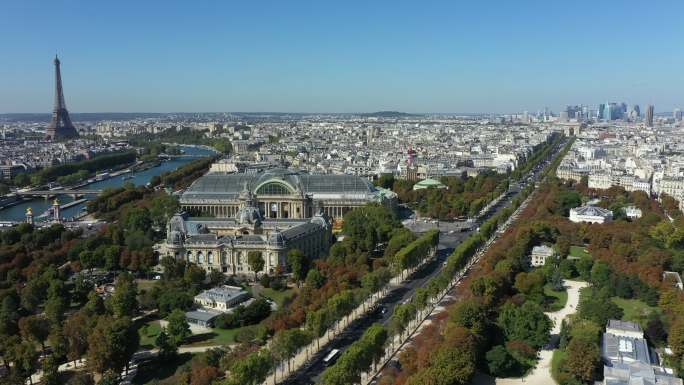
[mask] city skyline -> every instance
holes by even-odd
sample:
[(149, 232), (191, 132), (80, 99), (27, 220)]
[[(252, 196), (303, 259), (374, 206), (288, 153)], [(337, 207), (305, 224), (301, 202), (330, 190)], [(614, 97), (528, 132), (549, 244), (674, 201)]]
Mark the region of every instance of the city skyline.
[[(427, 113), (497, 113), (534, 112), (547, 106), (556, 113), (566, 104), (581, 103), (593, 105), (615, 100), (642, 105), (655, 104), (657, 113), (671, 111), (683, 104), (679, 95), (684, 81), (675, 65), (684, 55), (673, 48), (684, 31), (676, 17), (684, 8), (679, 2), (661, 2), (658, 7), (645, 8), (634, 2), (578, 3), (574, 6), (605, 17), (581, 21), (562, 5), (546, 4), (544, 10), (529, 2), (510, 4), (498, 2), (489, 5), (430, 3), (421, 6), (389, 3), (332, 5), (297, 3), (286, 5), (275, 3), (262, 7), (247, 4), (225, 5), (204, 3), (191, 7), (173, 3), (147, 3), (134, 9), (74, 1), (67, 4), (7, 4), (0, 20), (0, 34), (15, 37), (3, 47), (8, 60), (0, 62), (0, 113), (34, 113), (49, 111), (52, 93), (50, 60), (57, 52), (64, 62), (63, 74), (71, 112), (201, 112), (212, 111), (345, 113), (390, 110)], [(595, 42), (610, 35), (615, 43), (608, 47)], [(78, 26), (63, 25), (64, 18), (78, 19)]]

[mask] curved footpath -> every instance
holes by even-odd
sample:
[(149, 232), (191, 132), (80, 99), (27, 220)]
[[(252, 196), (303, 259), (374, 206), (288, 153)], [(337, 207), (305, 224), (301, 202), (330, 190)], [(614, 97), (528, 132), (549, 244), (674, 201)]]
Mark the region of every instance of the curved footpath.
[[(538, 362), (534, 369), (524, 377), (520, 378), (496, 378), (483, 374), (476, 375), (472, 382), (473, 385), (504, 385), (519, 384), (523, 383), (533, 385), (543, 385), (554, 384), (551, 374), (551, 362), (553, 354), (553, 350), (541, 350)], [(554, 325), (551, 331), (552, 336), (557, 336), (560, 332), (562, 321), (568, 316), (576, 312), (579, 301), (579, 292), (581, 288), (588, 286), (587, 282), (565, 280), (564, 284), (567, 290), (568, 298), (565, 307), (556, 312), (549, 313), (545, 313), (552, 321)]]

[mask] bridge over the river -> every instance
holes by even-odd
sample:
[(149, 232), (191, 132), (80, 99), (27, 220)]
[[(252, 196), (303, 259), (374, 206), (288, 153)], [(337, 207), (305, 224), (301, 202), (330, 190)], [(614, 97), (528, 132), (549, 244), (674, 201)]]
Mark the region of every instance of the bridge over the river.
[(74, 196), (91, 195), (98, 195), (104, 191), (101, 189), (56, 189), (52, 190), (35, 190), (19, 192), (15, 193), (18, 195), (31, 197), (32, 196), (37, 196), (48, 197), (58, 195), (70, 195)]

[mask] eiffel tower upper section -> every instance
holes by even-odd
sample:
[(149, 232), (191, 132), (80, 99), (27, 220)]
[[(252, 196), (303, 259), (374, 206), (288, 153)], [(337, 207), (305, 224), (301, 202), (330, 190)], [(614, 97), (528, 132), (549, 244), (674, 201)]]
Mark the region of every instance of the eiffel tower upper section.
[(66, 106), (63, 93), (60, 68), (60, 62), (56, 55), (54, 60), (55, 70), (55, 95), (53, 111), (51, 120), (46, 130), (46, 140), (58, 140), (62, 139), (75, 138), (79, 136), (69, 116)]

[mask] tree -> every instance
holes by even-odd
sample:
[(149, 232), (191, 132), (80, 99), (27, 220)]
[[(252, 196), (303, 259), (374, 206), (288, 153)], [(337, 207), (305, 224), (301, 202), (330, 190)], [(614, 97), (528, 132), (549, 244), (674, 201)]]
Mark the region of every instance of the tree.
[(502, 330), (507, 340), (520, 340), (525, 341), (534, 347), (539, 348), (549, 340), (552, 326), (551, 320), (545, 315), (541, 307), (537, 304), (527, 300), (522, 306), (517, 306), (509, 302), (503, 306), (498, 318), (498, 323)]
[(591, 280), (593, 284), (600, 288), (610, 285), (610, 279), (612, 274), (612, 270), (610, 266), (606, 262), (602, 261), (597, 261), (592, 265), (591, 276)]
[(102, 315), (105, 310), (105, 305), (103, 300), (95, 291), (91, 291), (87, 297), (88, 299), (84, 307), (90, 314), (98, 315)]
[(14, 369), (18, 372), (20, 377), (24, 379), (28, 378), (30, 383), (32, 384), (31, 376), (35, 371), (38, 361), (38, 354), (33, 344), (27, 341), (15, 345), (11, 354), (11, 359), (14, 363)]
[(225, 385), (257, 385), (262, 383), (268, 374), (272, 366), (272, 358), (268, 352), (264, 350), (265, 351), (254, 352), (239, 360), (236, 360), (230, 368), (230, 375), (229, 379), (225, 381)]
[(163, 360), (167, 360), (174, 356), (177, 352), (177, 346), (170, 337), (166, 330), (167, 329), (162, 329), (155, 339), (155, 345), (159, 350), (159, 357)]
[(484, 335), (487, 329), (487, 310), (481, 302), (474, 299), (466, 299), (456, 303), (449, 314), (449, 320), (457, 325), (469, 329), (474, 335)]
[(67, 341), (67, 358), (72, 361), (80, 359), (86, 352), (88, 348), (88, 333), (92, 324), (92, 319), (87, 314), (87, 310), (82, 310), (72, 314), (65, 321), (63, 327), (63, 334)]
[(668, 343), (674, 354), (680, 357), (684, 357), (684, 319), (678, 318), (672, 325), (669, 332), (668, 339)]
[(487, 366), (491, 375), (497, 377), (505, 377), (514, 370), (517, 364), (516, 360), (511, 356), (504, 346), (500, 345), (499, 344), (486, 353)]
[(119, 385), (120, 381), (118, 373), (114, 372), (111, 369), (104, 373), (104, 374), (100, 380), (97, 385)]
[(224, 281), (226, 277), (225, 276), (221, 271), (217, 270), (212, 270), (209, 274), (208, 281), (209, 279), (209, 284), (213, 287), (223, 284)]
[(127, 317), (117, 318), (113, 318), (109, 316), (101, 316), (88, 338), (87, 363), (92, 371), (102, 374), (109, 370), (119, 373), (127, 364), (133, 353), (137, 350), (139, 343), (139, 335), (133, 323)]
[(308, 271), (305, 282), (306, 286), (314, 289), (318, 289), (324, 285), (326, 280), (319, 270), (314, 268)]
[(33, 340), (41, 345), (43, 352), (45, 352), (45, 342), (49, 335), (50, 330), (48, 321), (45, 317), (38, 315), (31, 315), (20, 319), (18, 324), (20, 332), (23, 338), (27, 340)]
[(257, 280), (257, 276), (258, 272), (262, 271), (265, 265), (265, 262), (262, 256), (262, 253), (257, 251), (249, 251), (247, 259), (248, 264), (254, 273), (254, 277), (255, 283)]
[(597, 344), (582, 338), (575, 338), (570, 341), (567, 350), (567, 356), (565, 362), (565, 369), (574, 376), (586, 383), (594, 379), (601, 362), (599, 348)]
[(514, 288), (531, 299), (538, 302), (542, 299), (544, 295), (543, 290), (545, 281), (541, 270), (536, 270), (529, 273), (521, 272), (516, 275)]
[(204, 269), (194, 264), (189, 264), (185, 269), (184, 273), (183, 278), (186, 283), (191, 286), (198, 287), (202, 285), (206, 277), (206, 273)]
[(43, 360), (42, 365), (43, 374), (42, 379), (42, 384), (47, 385), (58, 385), (60, 384), (58, 371), (59, 363), (58, 359), (54, 354), (50, 354)]
[(56, 326), (60, 325), (62, 321), (65, 311), (68, 305), (63, 297), (55, 296), (50, 296), (45, 303), (45, 314), (51, 325)]
[(167, 318), (168, 324), (166, 330), (170, 337), (173, 343), (177, 346), (181, 345), (184, 339), (191, 335), (190, 327), (186, 319), (184, 311), (178, 310), (174, 310)]
[(114, 293), (110, 298), (108, 302), (109, 307), (114, 315), (117, 317), (129, 317), (135, 314), (138, 306), (137, 297), (137, 285), (134, 281), (133, 276), (129, 273), (123, 273), (118, 276), (116, 283)]
[(597, 290), (593, 288), (586, 288), (581, 290), (580, 295), (580, 300), (578, 306), (578, 314), (580, 318), (582, 318), (593, 321), (596, 325), (606, 325), (609, 319), (621, 319), (623, 314), (622, 309), (613, 302), (608, 294), (603, 290)]
[(2, 299), (2, 304), (0, 308), (0, 335), (14, 335), (17, 331), (17, 321), (19, 317), (18, 312), (18, 307), (16, 301), (12, 295), (7, 295)]
[(308, 258), (298, 249), (291, 249), (287, 255), (287, 263), (292, 273), (293, 278), (297, 284), (299, 286), (306, 276), (308, 271)]
[(37, 310), (40, 303), (44, 297), (44, 293), (45, 287), (41, 287), (41, 285), (35, 280), (30, 280), (26, 285), (21, 291), (21, 306), (26, 309), (32, 311)]
[(436, 350), (430, 361), (430, 365), (424, 368), (410, 377), (407, 382), (407, 385), (464, 385), (470, 382), (475, 372), (475, 356), (473, 350), (458, 346), (442, 346)]
[(157, 306), (159, 310), (160, 316), (165, 317), (175, 309), (186, 310), (190, 308), (193, 304), (193, 297), (188, 291), (178, 287), (174, 287), (161, 292), (157, 300)]
[(47, 342), (52, 349), (52, 354), (57, 360), (61, 361), (67, 356), (68, 350), (67, 341), (64, 335), (62, 325), (51, 328), (48, 338), (47, 337)]
[(307, 344), (311, 339), (310, 334), (299, 328), (294, 328), (292, 329), (282, 330), (277, 332), (274, 337), (271, 346), (271, 350), (276, 358), (280, 360), (287, 360), (288, 366), (288, 372), (290, 369), (290, 359), (296, 354), (299, 349)]
[(92, 375), (88, 373), (76, 373), (67, 383), (67, 385), (95, 385)]

